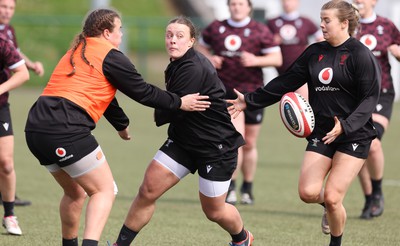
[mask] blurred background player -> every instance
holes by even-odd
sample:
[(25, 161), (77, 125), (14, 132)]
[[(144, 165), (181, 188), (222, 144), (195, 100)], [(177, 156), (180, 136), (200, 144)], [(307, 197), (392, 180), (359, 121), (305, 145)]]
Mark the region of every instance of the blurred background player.
[[(280, 16), (266, 21), (269, 28), (274, 34), (274, 39), (276, 43), (280, 44), (282, 54), (283, 62), (282, 66), (278, 67), (277, 68), (278, 73), (281, 74), (288, 69), (288, 68), (309, 44), (311, 41), (322, 41), (323, 39), (322, 32), (312, 20), (304, 16), (300, 15), (299, 8), (300, 0), (281, 0), (283, 13)], [(307, 84), (304, 85), (296, 91), (304, 97), (308, 99), (308, 91)]]
[(358, 7), (361, 17), (361, 27), (356, 37), (371, 50), (379, 62), (382, 70), (382, 74), (380, 98), (373, 114), (373, 121), (378, 133), (377, 138), (372, 142), (367, 161), (359, 175), (360, 182), (365, 196), (365, 205), (359, 218), (366, 219), (382, 215), (384, 208), (384, 198), (382, 190), (382, 183), (384, 172), (384, 153), (381, 142), (384, 133), (388, 127), (392, 112), (395, 95), (395, 92), (391, 75), (391, 66), (389, 62), (389, 52), (400, 62), (400, 33), (392, 21), (384, 17), (377, 15), (374, 9), (378, 0), (355, 0), (354, 2)]
[(21, 235), (22, 232), (18, 224), (17, 218), (14, 214), (16, 183), (16, 177), (13, 160), (14, 150), (14, 139), (10, 108), (8, 101), (9, 95), (9, 91), (21, 85), (29, 79), (29, 73), (25, 64), (25, 62), (11, 41), (0, 32), (0, 116), (0, 190), (3, 195), (2, 198), (4, 210), (4, 216), (1, 223), (8, 233), (14, 235)]
[[(266, 25), (258, 22), (251, 18), (252, 8), (252, 4), (250, 0), (228, 0), (228, 6), (231, 18), (221, 21), (216, 20), (204, 29), (197, 48), (202, 53), (207, 56), (217, 70), (218, 74), (225, 86), (227, 93), (226, 97), (230, 99), (236, 98), (233, 88), (245, 92), (250, 92), (263, 85), (263, 67), (282, 65), (282, 56), (280, 50), (279, 45), (274, 42), (273, 35)], [(238, 164), (236, 170), (233, 175), (226, 202), (236, 204), (237, 200), (236, 191), (236, 179), (240, 170), (243, 174), (243, 183), (241, 187), (241, 204), (251, 204), (255, 201), (252, 191), (253, 181), (255, 176), (258, 158), (257, 147), (257, 141), (259, 134), (263, 117), (264, 109), (247, 111), (232, 121), (236, 128), (245, 138), (246, 144), (239, 149)]]
[(40, 76), (44, 76), (44, 71), (43, 64), (39, 61), (32, 61), (24, 54), (19, 50), (14, 28), (10, 25), (10, 22), (14, 15), (15, 11), (16, 4), (16, 0), (0, 0), (0, 32), (3, 33), (8, 36), (10, 40), (12, 40), (15, 46), (18, 50), (25, 61), (26, 63), (27, 68), (32, 71), (36, 74)]
[[(18, 49), (18, 45), (16, 37), (14, 28), (9, 24), (15, 12), (16, 0), (0, 0), (0, 33), (4, 34), (14, 45), (16, 49), (17, 49), (24, 60), (26, 65), (29, 70), (31, 70), (40, 76), (43, 76), (44, 70), (42, 63), (38, 61), (32, 61)], [(26, 206), (31, 204), (30, 200), (26, 200), (20, 199), (17, 195), (15, 198), (15, 206)], [(0, 157), (3, 161), (3, 154), (8, 154), (0, 150)], [(0, 192), (0, 194), (0, 204), (2, 201)]]

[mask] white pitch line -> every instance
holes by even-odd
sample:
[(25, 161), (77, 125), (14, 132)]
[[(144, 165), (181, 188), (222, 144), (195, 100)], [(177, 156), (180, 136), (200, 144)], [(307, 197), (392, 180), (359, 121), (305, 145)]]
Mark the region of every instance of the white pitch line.
[(400, 188), (400, 180), (384, 180), (383, 183), (383, 185), (388, 186), (399, 186)]

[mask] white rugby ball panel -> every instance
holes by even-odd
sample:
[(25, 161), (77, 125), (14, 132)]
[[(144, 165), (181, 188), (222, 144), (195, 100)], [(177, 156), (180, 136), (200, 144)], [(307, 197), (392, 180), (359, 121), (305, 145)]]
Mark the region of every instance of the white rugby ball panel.
[(313, 111), (308, 101), (299, 94), (294, 92), (290, 92), (283, 95), (279, 106), (280, 114), (281, 118), (286, 128), (295, 136), (303, 138), (309, 136), (313, 130), (315, 126), (315, 120)]

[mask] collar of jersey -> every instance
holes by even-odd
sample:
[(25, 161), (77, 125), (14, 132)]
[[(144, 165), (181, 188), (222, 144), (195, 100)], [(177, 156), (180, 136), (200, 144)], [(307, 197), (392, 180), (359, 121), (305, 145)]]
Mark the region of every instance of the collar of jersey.
[(251, 18), (249, 17), (247, 17), (241, 21), (238, 22), (233, 20), (230, 17), (227, 21), (229, 25), (237, 28), (243, 27), (249, 24), (251, 20)]
[(300, 15), (299, 11), (295, 11), (290, 13), (285, 13), (281, 15), (282, 19), (289, 21), (292, 21), (297, 19), (301, 16)]
[(375, 12), (374, 12), (372, 16), (367, 18), (364, 18), (360, 19), (360, 23), (367, 24), (374, 22), (377, 18), (377, 16)]

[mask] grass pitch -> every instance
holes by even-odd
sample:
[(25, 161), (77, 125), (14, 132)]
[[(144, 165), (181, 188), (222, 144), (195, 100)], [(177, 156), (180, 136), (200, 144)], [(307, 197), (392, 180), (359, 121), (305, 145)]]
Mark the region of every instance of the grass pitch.
[[(321, 206), (304, 204), (298, 197), (297, 190), (298, 175), (306, 140), (296, 138), (289, 134), (281, 122), (277, 105), (266, 109), (266, 115), (259, 142), (259, 160), (257, 174), (254, 186), (255, 204), (251, 206), (238, 205), (246, 227), (255, 235), (254, 246), (319, 245), (329, 245), (329, 236), (322, 235), (320, 226), (322, 211)], [(58, 211), (59, 202), (62, 191), (45, 168), (41, 167), (26, 146), (23, 131), (28, 110), (42, 91), (25, 87), (11, 92), (10, 100), (15, 136), (15, 163), (17, 174), (17, 194), (24, 199), (30, 199), (33, 204), (28, 207), (16, 207), (15, 211), (24, 234), (19, 237), (0, 234), (0, 246), (61, 245), (60, 221)], [(119, 188), (119, 192), (99, 245), (107, 245), (106, 240), (113, 242), (116, 238), (133, 198), (137, 191), (147, 165), (156, 151), (166, 138), (166, 127), (157, 128), (153, 122), (153, 110), (143, 106), (120, 94), (119, 102), (131, 119), (130, 129), (133, 139), (127, 142), (120, 139), (114, 129), (102, 118), (93, 133), (103, 148)], [(180, 245), (184, 246), (227, 245), (231, 237), (215, 224), (208, 221), (203, 214), (198, 199), (198, 174), (188, 176), (159, 200), (155, 214), (148, 226), (143, 229), (137, 238), (134, 245)], [(400, 226), (400, 170), (398, 162), (400, 155), (397, 146), (400, 133), (399, 103), (395, 105), (391, 126), (383, 139), (386, 158), (386, 164), (383, 188), (385, 196), (385, 211), (381, 217), (368, 221), (358, 220), (364, 200), (358, 180), (353, 183), (344, 202), (348, 216), (342, 245), (376, 246), (400, 245), (398, 234)], [(79, 236), (82, 240), (82, 227)]]

